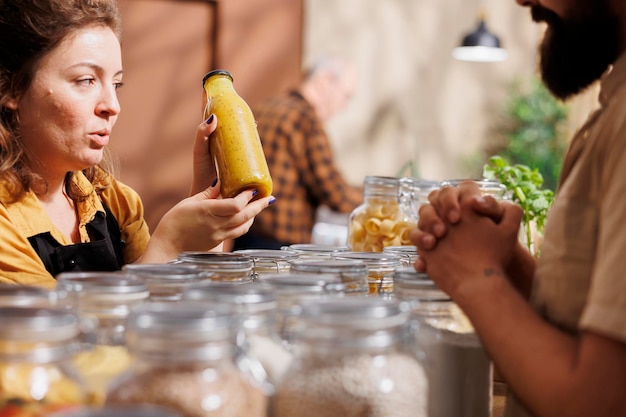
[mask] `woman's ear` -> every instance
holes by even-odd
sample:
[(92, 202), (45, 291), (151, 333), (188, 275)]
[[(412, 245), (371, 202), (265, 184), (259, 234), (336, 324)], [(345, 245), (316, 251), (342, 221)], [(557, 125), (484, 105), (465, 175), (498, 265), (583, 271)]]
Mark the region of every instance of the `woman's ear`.
[(0, 106), (8, 108), (9, 110), (16, 111), (18, 107), (18, 101), (16, 98), (8, 97), (4, 97), (0, 102)]

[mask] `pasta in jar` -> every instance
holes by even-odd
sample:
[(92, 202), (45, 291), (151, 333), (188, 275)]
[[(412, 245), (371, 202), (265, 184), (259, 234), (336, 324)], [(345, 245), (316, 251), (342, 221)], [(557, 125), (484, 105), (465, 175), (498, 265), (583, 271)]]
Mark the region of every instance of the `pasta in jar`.
[(384, 247), (393, 246), (411, 245), (409, 231), (417, 226), (417, 214), (411, 210), (411, 195), (410, 188), (405, 185), (409, 179), (389, 177), (367, 176), (364, 182), (364, 203), (352, 212), (349, 219), (348, 232), (348, 246), (352, 251), (375, 252), (382, 252)]

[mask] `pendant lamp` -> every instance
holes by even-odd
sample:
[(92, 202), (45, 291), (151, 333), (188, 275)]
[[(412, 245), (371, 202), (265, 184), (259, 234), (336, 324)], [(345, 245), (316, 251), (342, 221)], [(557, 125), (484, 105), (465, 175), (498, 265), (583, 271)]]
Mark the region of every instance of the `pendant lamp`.
[(475, 62), (498, 62), (506, 60), (508, 54), (506, 50), (501, 47), (500, 39), (487, 28), (485, 14), (484, 12), (479, 15), (477, 28), (473, 31), (465, 35), (462, 40), (461, 45), (453, 50), (452, 54), (457, 60)]

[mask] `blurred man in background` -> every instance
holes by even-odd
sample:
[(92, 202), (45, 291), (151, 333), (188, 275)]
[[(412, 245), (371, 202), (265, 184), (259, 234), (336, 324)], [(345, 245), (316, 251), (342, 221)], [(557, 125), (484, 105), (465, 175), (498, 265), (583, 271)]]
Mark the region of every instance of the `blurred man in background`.
[(235, 240), (233, 250), (244, 249), (277, 249), (283, 246), (298, 243), (310, 243), (316, 211), (322, 204), (337, 212), (348, 213), (362, 202), (362, 189), (348, 184), (335, 165), (330, 142), (324, 128), (324, 123), (344, 107), (353, 93), (356, 83), (356, 72), (350, 64), (336, 57), (322, 57), (304, 72), (303, 80), (299, 86), (284, 95), (268, 99), (253, 109), (262, 143), (274, 184), (275, 203), (258, 216), (248, 233)]

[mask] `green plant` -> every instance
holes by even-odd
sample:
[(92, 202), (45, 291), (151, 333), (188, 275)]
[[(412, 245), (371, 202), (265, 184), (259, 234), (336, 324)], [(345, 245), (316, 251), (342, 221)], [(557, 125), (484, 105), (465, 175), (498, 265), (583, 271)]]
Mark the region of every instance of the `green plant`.
[(496, 155), (489, 158), (488, 163), (484, 165), (483, 174), (486, 178), (500, 181), (508, 190), (511, 200), (520, 205), (524, 212), (523, 222), (524, 232), (527, 247), (533, 251), (533, 224), (537, 232), (542, 236), (548, 211), (554, 199), (554, 192), (549, 189), (542, 189), (543, 178), (538, 169), (532, 169), (522, 164), (511, 164), (501, 156)]
[(498, 154), (515, 164), (522, 164), (537, 169), (543, 176), (545, 187), (555, 190), (560, 172), (562, 160), (567, 144), (565, 134), (568, 115), (568, 108), (561, 102), (555, 99), (539, 79), (535, 77), (527, 82), (518, 82), (511, 87), (510, 99), (502, 119), (496, 129), (496, 141), (487, 151), (489, 155)]

